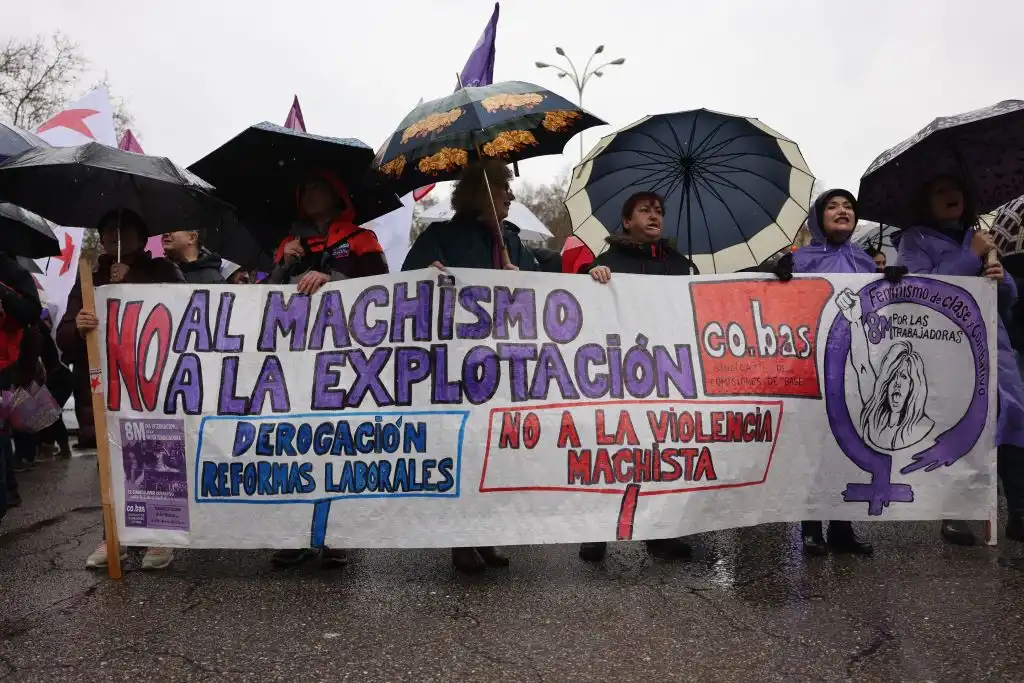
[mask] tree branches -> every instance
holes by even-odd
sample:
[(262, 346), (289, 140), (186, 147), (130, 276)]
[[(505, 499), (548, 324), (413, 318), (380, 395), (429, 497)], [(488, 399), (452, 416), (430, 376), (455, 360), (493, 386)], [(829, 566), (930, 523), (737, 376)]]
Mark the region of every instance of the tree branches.
[(29, 129), (35, 128), (66, 106), (71, 90), (87, 64), (78, 45), (58, 32), (48, 39), (40, 36), (28, 41), (10, 40), (0, 51), (0, 114), (15, 125)]

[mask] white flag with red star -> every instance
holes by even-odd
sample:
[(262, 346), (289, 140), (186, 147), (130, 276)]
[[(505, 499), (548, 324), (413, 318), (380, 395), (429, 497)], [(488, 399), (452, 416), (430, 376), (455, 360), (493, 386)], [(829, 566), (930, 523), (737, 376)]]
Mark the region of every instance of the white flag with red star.
[[(106, 87), (99, 87), (87, 94), (77, 102), (45, 122), (35, 132), (47, 142), (58, 147), (75, 146), (94, 141), (117, 147), (113, 116), (113, 110)], [(55, 328), (63, 316), (68, 296), (76, 280), (81, 247), (84, 239), (84, 232), (82, 228), (54, 226), (54, 230), (61, 247), (61, 255), (36, 260), (44, 274), (34, 276), (41, 289), (41, 296), (53, 319)]]

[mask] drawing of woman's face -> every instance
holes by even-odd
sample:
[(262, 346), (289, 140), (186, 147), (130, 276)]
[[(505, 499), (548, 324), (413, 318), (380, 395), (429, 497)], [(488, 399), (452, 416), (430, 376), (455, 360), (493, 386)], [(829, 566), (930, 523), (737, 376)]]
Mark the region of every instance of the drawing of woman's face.
[(906, 404), (907, 396), (911, 389), (912, 385), (908, 364), (905, 360), (898, 368), (888, 386), (888, 399), (892, 412), (900, 412)]

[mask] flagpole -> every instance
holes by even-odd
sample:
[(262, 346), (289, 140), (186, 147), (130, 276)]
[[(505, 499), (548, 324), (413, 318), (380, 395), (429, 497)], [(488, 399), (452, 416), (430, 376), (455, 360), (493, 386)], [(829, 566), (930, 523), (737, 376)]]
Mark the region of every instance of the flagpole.
[[(503, 235), (501, 221), (498, 217), (496, 206), (494, 201), (493, 194), (486, 167), (483, 165), (484, 157), (482, 150), (479, 145), (473, 145), (476, 149), (481, 165), (481, 170), (485, 181), (485, 185), (495, 221), (496, 228), (494, 237), (500, 246), (503, 267), (511, 264), (510, 259)], [(456, 74), (460, 90), (465, 89), (462, 81), (461, 74)]]

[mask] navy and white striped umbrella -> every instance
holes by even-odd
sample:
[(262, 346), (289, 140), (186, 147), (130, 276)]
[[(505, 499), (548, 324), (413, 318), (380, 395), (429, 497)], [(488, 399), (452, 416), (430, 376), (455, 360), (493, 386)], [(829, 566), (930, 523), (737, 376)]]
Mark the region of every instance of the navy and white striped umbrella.
[(692, 259), (702, 273), (724, 273), (757, 266), (792, 242), (808, 212), (814, 179), (797, 145), (757, 120), (701, 109), (646, 117), (602, 139), (574, 171), (566, 202), (576, 235), (598, 254), (606, 248), (605, 237), (621, 230), (620, 208), (632, 194), (652, 190), (665, 198), (664, 237), (674, 241), (677, 249)]
[(36, 135), (9, 124), (0, 123), (0, 162), (30, 149), (41, 147), (47, 148), (51, 146)]

